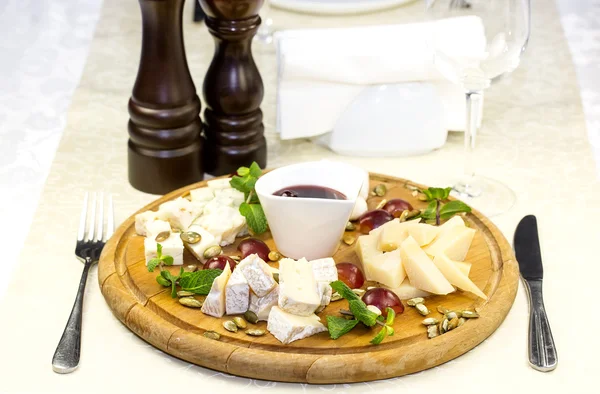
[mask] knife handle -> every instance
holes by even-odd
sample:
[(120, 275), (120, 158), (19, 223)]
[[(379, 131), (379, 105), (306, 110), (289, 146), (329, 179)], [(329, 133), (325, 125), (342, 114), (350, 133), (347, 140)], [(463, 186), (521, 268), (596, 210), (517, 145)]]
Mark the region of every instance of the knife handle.
[(558, 361), (556, 348), (544, 306), (542, 292), (542, 280), (524, 280), (525, 286), (529, 295), (530, 304), (529, 341), (529, 361), (531, 366), (538, 371), (547, 372), (554, 370), (556, 368)]

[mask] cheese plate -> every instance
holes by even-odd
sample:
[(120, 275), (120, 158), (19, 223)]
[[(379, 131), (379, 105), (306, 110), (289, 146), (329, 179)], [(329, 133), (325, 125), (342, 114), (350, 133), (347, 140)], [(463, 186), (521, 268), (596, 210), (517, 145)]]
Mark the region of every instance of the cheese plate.
[[(219, 311), (207, 314), (198, 309), (186, 307), (172, 297), (171, 290), (157, 282), (156, 275), (148, 272), (145, 237), (138, 234), (135, 214), (124, 221), (104, 248), (99, 264), (99, 285), (108, 305), (118, 319), (137, 335), (162, 351), (200, 366), (235, 375), (259, 379), (311, 383), (349, 383), (391, 378), (432, 368), (466, 353), (491, 335), (502, 322), (512, 306), (518, 286), (518, 267), (509, 243), (494, 225), (477, 211), (462, 216), (466, 227), (456, 229), (453, 218), (434, 231), (415, 227), (407, 238), (398, 243), (406, 247), (389, 251), (380, 267), (393, 266), (395, 259), (404, 258), (408, 265), (407, 272), (399, 272), (389, 279), (384, 272), (373, 272), (398, 287), (393, 290), (403, 300), (404, 312), (397, 314), (393, 326), (395, 333), (378, 345), (371, 344), (375, 330), (361, 324), (336, 340), (331, 339), (324, 325), (327, 317), (349, 307), (347, 300), (325, 302), (296, 288), (304, 277), (310, 277), (301, 260), (283, 263), (258, 261), (237, 263), (241, 273), (236, 280), (231, 271), (213, 281), (214, 292), (197, 298), (202, 301), (213, 296), (224, 298), (229, 286), (235, 294), (250, 294), (249, 307), (260, 313), (260, 302), (267, 302), (276, 287), (278, 292), (270, 306), (272, 319), (248, 325), (255, 330), (264, 330), (268, 334), (258, 336), (248, 335), (242, 330), (233, 333), (223, 327), (232, 316), (213, 317), (227, 312), (225, 302), (218, 303)], [(370, 195), (367, 201), (368, 209), (374, 209), (385, 199), (404, 199), (418, 209), (428, 205), (416, 197), (414, 187), (424, 187), (402, 179), (370, 173), (370, 189), (385, 184), (385, 196)], [(480, 316), (453, 330), (430, 339), (423, 318), (440, 318), (437, 307), (452, 310), (476, 311)], [(377, 239), (361, 238), (357, 230), (344, 233), (357, 241), (342, 242), (333, 256), (336, 264), (349, 263), (365, 269), (361, 261), (365, 254), (356, 253), (360, 241), (367, 247), (377, 248)], [(142, 213), (156, 209), (165, 202), (178, 200), (205, 186), (208, 182), (201, 182), (169, 193), (137, 212)], [(424, 288), (446, 294), (438, 295), (412, 288), (403, 279), (407, 275), (415, 280), (428, 271), (438, 272), (438, 268), (446, 274), (432, 284), (424, 275)], [(223, 255), (239, 255), (238, 247), (245, 238), (226, 233), (233, 243), (222, 247)], [(425, 296), (424, 303), (432, 313), (425, 316), (417, 309), (407, 305), (406, 298)], [(182, 253), (183, 266), (200, 263), (190, 247)], [(257, 236), (273, 251), (278, 250), (269, 231)], [(273, 272), (290, 279), (281, 287), (269, 282)], [(253, 274), (262, 274), (265, 280), (245, 282), (241, 274), (247, 279)], [(296, 328), (311, 331), (299, 341), (291, 338), (299, 332)], [(177, 275), (181, 268), (175, 265), (163, 267), (172, 275)], [(465, 256), (464, 239), (473, 237)], [(208, 337), (207, 332), (218, 332), (218, 340)], [(226, 305), (235, 313), (239, 304)], [(230, 215), (232, 226), (239, 224), (234, 216)], [(278, 326), (286, 326), (290, 333), (282, 332)], [(457, 243), (449, 244), (448, 238), (458, 239)], [(365, 282), (363, 289), (377, 284)], [(430, 247), (432, 255), (422, 252)], [(467, 291), (481, 292), (479, 296)]]

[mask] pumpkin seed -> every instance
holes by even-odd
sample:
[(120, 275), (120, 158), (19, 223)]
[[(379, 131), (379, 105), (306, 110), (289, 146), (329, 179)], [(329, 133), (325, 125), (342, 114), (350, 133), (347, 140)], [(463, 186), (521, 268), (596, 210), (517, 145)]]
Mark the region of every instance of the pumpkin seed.
[(230, 255), (232, 256), (228, 256), (232, 259), (237, 262), (240, 261), (241, 261), (241, 257), (236, 255)]
[(431, 325), (427, 327), (427, 330), (428, 338), (431, 339), (438, 336), (439, 334), (438, 326), (436, 325)]
[(243, 329), (247, 328), (247, 322), (241, 317), (234, 317), (233, 320), (234, 322), (238, 328)]
[(439, 323), (438, 328), (440, 335), (443, 334), (448, 331), (448, 319), (444, 319)]
[(409, 215), (409, 210), (404, 210), (399, 217), (399, 221), (402, 222), (403, 222), (407, 221), (408, 213)]
[(274, 272), (273, 275), (274, 280), (278, 283), (279, 283), (279, 274), (278, 272)]
[(458, 319), (458, 322), (457, 327), (459, 327), (463, 325), (466, 321), (466, 319), (461, 317), (461, 318)]
[(442, 306), (437, 306), (437, 311), (442, 314), (444, 315), (450, 311), (446, 308)]
[(201, 308), (203, 304), (202, 302), (192, 297), (181, 297), (183, 298), (179, 298), (179, 303), (187, 307), (196, 308)]
[(386, 199), (382, 199), (378, 204), (375, 209), (382, 209), (385, 205), (387, 202), (387, 200)]
[(462, 310), (462, 317), (468, 319), (474, 318), (478, 318), (479, 316), (479, 314), (477, 312), (468, 310), (464, 310), (463, 312)]
[(188, 297), (192, 296), (193, 297), (195, 293), (188, 291), (182, 290), (177, 292), (177, 296), (181, 298), (182, 297)]
[(413, 190), (411, 194), (413, 197), (417, 197), (419, 194), (418, 190)]
[(415, 307), (420, 314), (424, 316), (428, 315), (430, 312), (427, 307), (423, 304), (421, 303), (419, 303), (415, 305)]
[(456, 312), (455, 311), (451, 311), (447, 313), (446, 312), (445, 317), (450, 320), (451, 320), (458, 317)]
[(276, 251), (271, 251), (270, 253), (269, 251), (268, 257), (270, 261), (278, 261), (282, 258), (281, 254)]
[(458, 318), (454, 317), (456, 318), (451, 319), (448, 323), (447, 330), (449, 331), (455, 329), (457, 326), (458, 328)]
[(367, 289), (367, 291), (373, 289), (378, 288), (374, 286), (368, 286)]
[(410, 220), (421, 214), (421, 211), (417, 209), (416, 209), (409, 211), (407, 215), (406, 220)]
[(378, 316), (383, 314), (382, 313), (381, 310), (377, 307), (373, 305), (367, 305), (367, 309), (372, 312), (378, 315)]
[(221, 335), (214, 331), (207, 331), (205, 332), (204, 332), (203, 336), (207, 338), (215, 340), (219, 340)]
[(373, 190), (376, 196), (382, 197), (386, 194), (387, 190), (386, 186), (383, 184), (378, 184)]
[(253, 324), (255, 324), (258, 322), (258, 318), (256, 314), (253, 312), (249, 310), (245, 312), (244, 315), (245, 320)]
[(223, 252), (222, 251), (221, 247), (217, 245), (213, 245), (205, 250), (203, 254), (203, 256), (205, 259), (209, 259), (213, 257), (215, 257), (221, 254)]
[(331, 302), (333, 302), (341, 300), (343, 297), (337, 292), (333, 292), (331, 298)]
[(238, 331), (238, 327), (234, 321), (232, 320), (228, 320), (223, 323), (223, 327), (227, 330), (234, 333)]
[(354, 236), (350, 235), (345, 235), (343, 238), (343, 242), (348, 245), (352, 245), (355, 242), (356, 238)]
[(358, 296), (360, 297), (361, 296), (365, 293), (365, 290), (361, 289), (357, 289), (359, 288), (355, 289), (352, 289), (352, 292)]
[(261, 336), (265, 334), (266, 333), (265, 330), (261, 329), (250, 329), (245, 331), (246, 334), (252, 336)]
[(435, 318), (431, 317), (429, 318), (427, 318), (422, 321), (422, 324), (427, 326), (436, 325), (439, 323), (439, 320)]
[(185, 231), (187, 232), (182, 232), (180, 235), (181, 240), (185, 243), (190, 244), (195, 244), (201, 241), (202, 238), (200, 234), (192, 231)]
[(162, 242), (166, 240), (170, 237), (171, 233), (170, 231), (162, 231), (156, 235), (155, 240), (157, 242)]
[(421, 201), (428, 201), (428, 199), (426, 195), (421, 193), (421, 194), (418, 195), (418, 199)]
[(345, 231), (354, 231), (356, 228), (356, 226), (351, 222), (347, 222), (345, 229)]
[(186, 272), (194, 272), (198, 270), (198, 265), (194, 264), (189, 264), (191, 265), (187, 265), (184, 270)]
[(420, 297), (416, 297), (416, 298), (409, 299), (407, 302), (407, 305), (412, 306), (416, 306), (417, 304), (421, 304), (424, 302), (424, 298)]

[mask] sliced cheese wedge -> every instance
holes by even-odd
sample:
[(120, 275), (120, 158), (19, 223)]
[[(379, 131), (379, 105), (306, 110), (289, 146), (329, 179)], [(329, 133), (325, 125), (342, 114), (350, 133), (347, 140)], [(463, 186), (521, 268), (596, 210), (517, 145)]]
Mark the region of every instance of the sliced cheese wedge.
[(476, 230), (466, 227), (455, 227), (441, 234), (440, 234), (436, 240), (422, 249), (429, 255), (436, 257), (437, 255), (444, 254), (451, 259), (457, 261), (464, 261), (469, 249), (476, 231)]
[(468, 277), (470, 273), (470, 271), (472, 264), (467, 262), (455, 261), (453, 261), (454, 264), (464, 275)]
[(452, 284), (463, 290), (470, 292), (486, 300), (487, 300), (487, 296), (466, 276), (461, 271), (447, 256), (440, 254), (435, 257), (433, 261), (435, 265), (442, 273), (447, 280)]
[(368, 235), (374, 235), (372, 236), (378, 237), (387, 227), (394, 226), (400, 222), (398, 218), (396, 218), (386, 223), (377, 228), (370, 231)]
[(405, 300), (418, 297), (426, 297), (432, 295), (432, 293), (419, 289), (413, 286), (407, 277), (401, 284), (400, 286), (393, 288), (388, 288), (393, 292), (402, 300)]
[(366, 277), (369, 277), (369, 267), (375, 257), (383, 253), (377, 249), (377, 236), (369, 234), (370, 235), (365, 235), (359, 236), (356, 242), (355, 251), (359, 258), (362, 264), (362, 268)]
[(368, 270), (367, 280), (371, 280), (393, 288), (394, 287), (399, 287), (406, 277), (406, 272), (402, 264), (400, 256), (400, 250), (399, 249), (376, 256), (368, 262)]
[(429, 244), (436, 238), (440, 231), (441, 227), (431, 225), (423, 223), (416, 223), (406, 229), (408, 234), (415, 239), (420, 246), (424, 246)]
[(462, 217), (460, 216), (454, 216), (451, 218), (446, 222), (439, 226), (440, 231), (438, 235), (440, 237), (450, 231), (458, 227), (458, 228), (462, 228), (466, 227), (466, 226)]
[(407, 222), (401, 222), (393, 220), (380, 227), (383, 229), (379, 233), (377, 249), (384, 252), (390, 252), (397, 249), (402, 242), (408, 237), (410, 228), (419, 223)]
[(402, 264), (403, 264), (412, 285), (422, 290), (437, 294), (447, 294), (454, 291), (453, 287), (418, 244), (410, 235), (400, 246)]
[(213, 281), (211, 289), (202, 306), (201, 311), (206, 314), (215, 317), (222, 317), (226, 311), (225, 289), (232, 272), (228, 263), (227, 263), (222, 273)]

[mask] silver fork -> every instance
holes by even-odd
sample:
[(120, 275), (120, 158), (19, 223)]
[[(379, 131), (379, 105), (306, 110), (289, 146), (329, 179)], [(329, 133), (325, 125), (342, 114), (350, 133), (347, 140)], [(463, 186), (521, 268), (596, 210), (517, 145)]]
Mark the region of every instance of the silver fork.
[[(88, 193), (86, 192), (84, 198), (83, 206), (80, 218), (75, 254), (84, 264), (83, 271), (75, 301), (67, 323), (52, 360), (52, 367), (55, 372), (63, 374), (73, 372), (79, 365), (81, 342), (82, 312), (84, 293), (89, 269), (99, 258), (106, 241), (114, 233), (114, 212), (112, 196), (108, 194), (108, 209), (106, 221), (106, 231), (104, 231), (104, 214), (103, 193), (93, 193), (87, 232), (86, 231), (86, 221), (88, 209)], [(97, 205), (97, 196), (99, 201)]]

